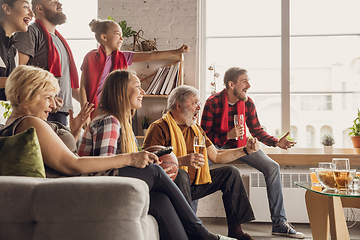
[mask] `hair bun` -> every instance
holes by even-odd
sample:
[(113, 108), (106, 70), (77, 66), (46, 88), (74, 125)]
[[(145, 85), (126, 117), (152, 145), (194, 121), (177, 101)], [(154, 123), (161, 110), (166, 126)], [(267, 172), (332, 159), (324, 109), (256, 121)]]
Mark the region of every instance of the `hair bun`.
[(89, 24), (90, 28), (92, 32), (96, 32), (96, 29), (98, 25), (100, 22), (100, 20), (94, 19), (93, 18)]

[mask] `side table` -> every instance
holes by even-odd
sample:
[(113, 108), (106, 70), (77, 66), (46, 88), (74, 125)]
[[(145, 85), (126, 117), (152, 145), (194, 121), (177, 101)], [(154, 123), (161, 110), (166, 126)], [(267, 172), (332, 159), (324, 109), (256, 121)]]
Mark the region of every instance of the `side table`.
[(296, 185), (307, 190), (305, 194), (305, 198), (309, 220), (312, 233), (314, 240), (329, 240), (329, 231), (331, 236), (331, 240), (350, 240), (345, 218), (343, 211), (343, 207), (347, 207), (360, 208), (360, 193), (337, 193), (334, 191), (321, 190), (321, 186), (312, 186), (311, 183), (305, 182), (295, 182)]

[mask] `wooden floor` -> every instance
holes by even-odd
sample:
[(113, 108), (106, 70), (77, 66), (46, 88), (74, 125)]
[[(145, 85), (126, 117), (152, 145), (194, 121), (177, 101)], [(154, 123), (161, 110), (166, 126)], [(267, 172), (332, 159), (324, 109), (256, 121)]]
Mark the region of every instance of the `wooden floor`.
[[(271, 223), (259, 223), (247, 223), (242, 225), (244, 232), (248, 233), (257, 240), (289, 240), (295, 238), (280, 237), (271, 235), (271, 231), (272, 225)], [(211, 232), (227, 236), (227, 226), (225, 218), (201, 218), (204, 224)], [(301, 232), (305, 234), (306, 238), (304, 239), (312, 239), (311, 231), (309, 224), (293, 224), (296, 230)], [(360, 222), (359, 222), (349, 229), (349, 231), (351, 240), (360, 240)]]

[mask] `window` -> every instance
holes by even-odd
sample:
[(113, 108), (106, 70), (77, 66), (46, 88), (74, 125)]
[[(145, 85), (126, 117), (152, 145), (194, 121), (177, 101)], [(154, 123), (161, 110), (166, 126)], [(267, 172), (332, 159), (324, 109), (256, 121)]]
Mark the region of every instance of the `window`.
[(297, 139), (298, 131), (297, 127), (295, 126), (290, 126), (290, 135), (292, 138), (293, 139)]
[[(70, 0), (59, 0), (63, 5), (63, 11), (67, 17), (67, 21), (64, 25), (57, 26), (57, 30), (64, 36), (69, 44), (73, 54), (74, 58), (78, 71), (80, 81), (81, 72), (80, 68), (83, 61), (84, 56), (91, 50), (97, 48), (97, 42), (94, 34), (90, 29), (89, 24), (91, 20), (97, 18), (97, 0), (78, 0), (74, 1)], [(74, 111), (76, 115), (80, 109), (80, 105), (77, 101), (73, 99)], [(81, 11), (81, 14), (78, 12)]]
[(326, 134), (331, 134), (332, 136), (332, 128), (330, 126), (326, 125), (325, 125), (321, 127), (320, 132), (320, 136), (322, 137)]
[[(350, 127), (360, 105), (360, 16), (357, 11), (360, 6), (360, 1), (354, 0), (319, 0), (315, 1), (307, 0), (225, 0), (221, 1), (213, 0), (207, 0), (202, 3), (202, 11), (204, 18), (204, 63), (201, 81), (203, 100), (211, 95), (211, 82), (214, 78), (213, 72), (206, 69), (212, 64), (220, 75), (216, 80), (216, 91), (220, 91), (224, 88), (222, 82), (225, 71), (232, 66), (239, 66), (248, 69), (251, 87), (248, 94), (255, 102), (261, 124), (266, 126), (269, 134), (277, 136), (276, 131), (281, 128), (281, 132), (290, 131), (293, 139), (299, 143), (295, 147), (305, 148), (320, 147), (320, 139), (323, 126), (331, 128), (336, 142), (334, 148), (348, 147), (349, 139), (345, 137), (346, 128)], [(289, 108), (284, 111), (282, 106), (287, 102), (291, 102)], [(280, 30), (289, 23), (289, 32)], [(288, 46), (289, 52), (282, 51)], [(281, 77), (289, 73), (289, 78)], [(288, 15), (290, 20), (281, 17)], [(288, 85), (290, 90), (285, 90)]]
[(302, 95), (301, 98), (301, 110), (306, 111), (317, 111), (332, 110), (332, 96), (330, 95)]
[[(59, 0), (63, 5), (63, 11), (67, 17), (67, 21), (64, 25), (57, 26), (57, 30), (65, 37), (69, 44), (75, 59), (76, 65), (78, 69), (79, 77), (81, 73), (80, 69), (84, 56), (91, 50), (97, 47), (97, 41), (95, 40), (95, 36), (93, 32), (91, 32), (89, 25), (90, 21), (97, 18), (97, 0)], [(81, 11), (81, 14), (78, 13)]]
[(310, 126), (306, 126), (306, 147), (309, 148), (313, 148), (315, 143), (315, 131), (314, 127)]

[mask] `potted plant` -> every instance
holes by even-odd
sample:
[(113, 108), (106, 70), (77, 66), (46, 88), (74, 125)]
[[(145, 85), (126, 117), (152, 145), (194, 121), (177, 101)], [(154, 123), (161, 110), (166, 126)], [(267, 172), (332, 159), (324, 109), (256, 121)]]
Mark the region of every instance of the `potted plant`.
[(321, 139), (321, 143), (324, 147), (324, 153), (333, 153), (333, 146), (331, 145), (335, 144), (335, 142), (334, 138), (332, 134), (324, 134)]
[(150, 125), (150, 119), (149, 117), (145, 115), (143, 119), (142, 124), (143, 132), (144, 136), (146, 135), (146, 131)]
[[(137, 33), (137, 31), (135, 31), (127, 24), (126, 20), (125, 20), (118, 22), (119, 25), (122, 30), (122, 36), (125, 40), (131, 37), (134, 37), (134, 41)], [(135, 51), (135, 45), (134, 45), (131, 47), (132, 44), (129, 45), (131, 46), (127, 46), (129, 50)], [(116, 22), (114, 18), (110, 16), (106, 19), (109, 20)], [(126, 45), (124, 42), (124, 47), (126, 47)]]
[(360, 154), (360, 111), (358, 108), (358, 111), (357, 116), (353, 122), (353, 126), (349, 128), (351, 131), (349, 134), (350, 137), (351, 135), (351, 141), (352, 139), (353, 146), (355, 150), (355, 153)]
[(10, 102), (0, 101), (0, 105), (3, 107), (4, 107), (5, 110), (3, 114), (3, 118), (6, 119), (10, 116), (11, 112), (11, 106)]
[[(133, 30), (132, 29), (129, 25), (128, 27), (127, 24), (126, 20), (123, 20), (118, 23), (122, 30), (123, 38), (128, 38), (134, 36), (137, 32)], [(116, 22), (115, 21), (115, 19), (110, 16), (106, 19), (109, 20)]]

